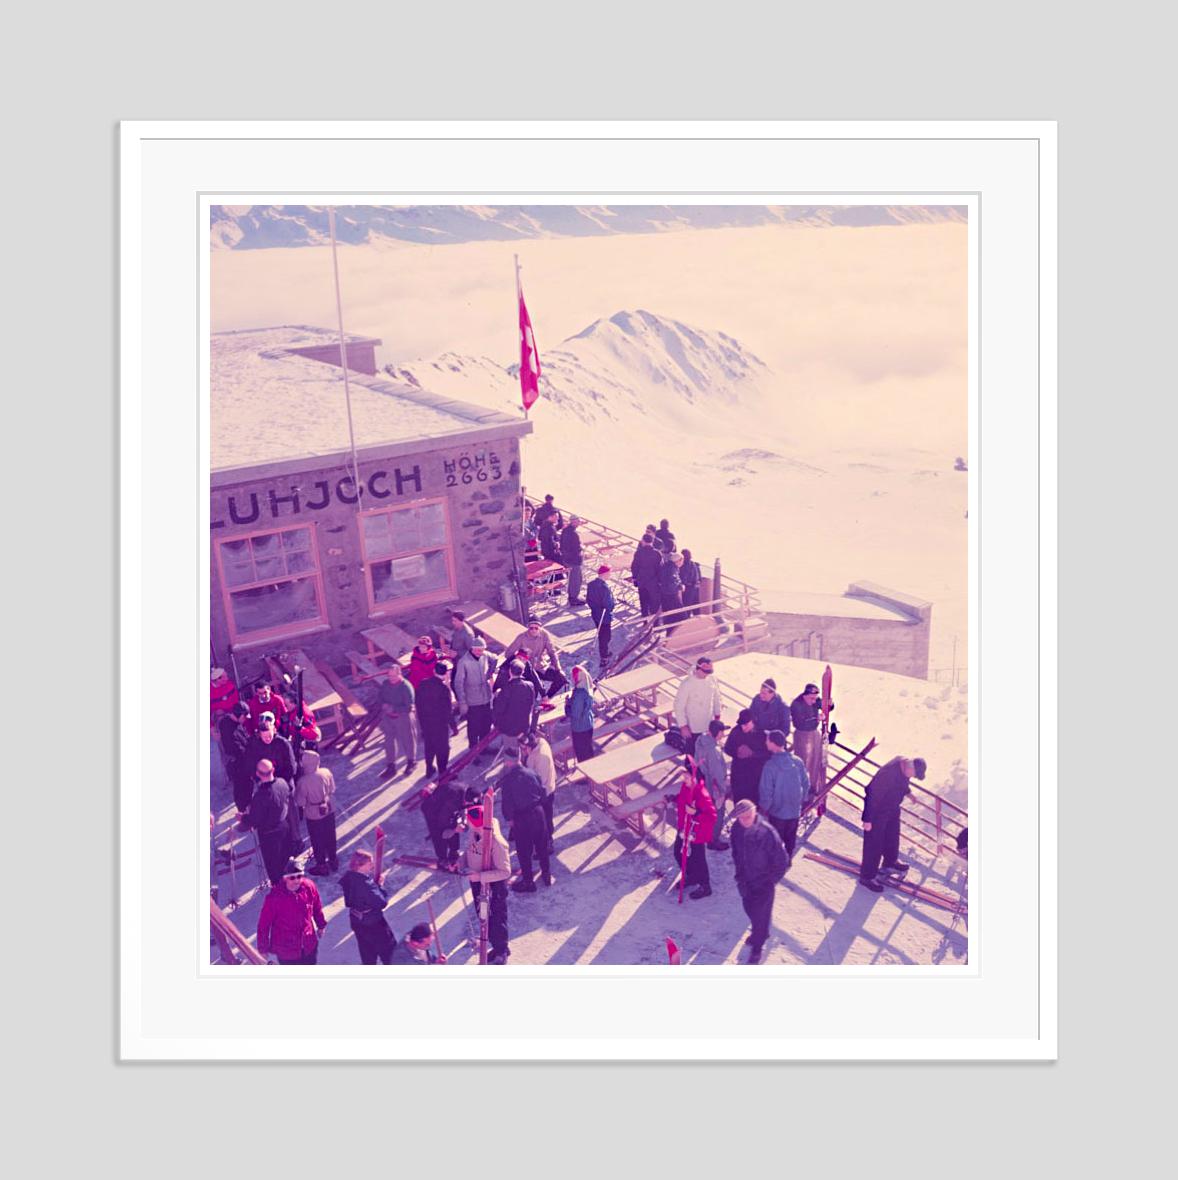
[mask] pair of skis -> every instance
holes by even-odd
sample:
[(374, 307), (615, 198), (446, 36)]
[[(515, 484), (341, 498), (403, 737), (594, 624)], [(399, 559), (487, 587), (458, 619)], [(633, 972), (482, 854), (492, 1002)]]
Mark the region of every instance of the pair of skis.
[[(884, 884), (916, 899), (957, 914), (965, 914), (964, 900), (903, 879), (887, 875), (886, 870), (881, 879)], [(858, 878), (860, 871), (860, 864), (851, 858), (824, 848), (821, 853), (805, 852), (805, 858), (854, 876)]]
[[(821, 725), (822, 741), (821, 762), (824, 780), (827, 761), (826, 752), (829, 740), (829, 717), (832, 705), (832, 668), (827, 664), (822, 677), (821, 686), (822, 693), (821, 714)], [(822, 819), (826, 810), (826, 796), (825, 781), (821, 784), (811, 784), (812, 788), (820, 795), (816, 810), (817, 818)]]

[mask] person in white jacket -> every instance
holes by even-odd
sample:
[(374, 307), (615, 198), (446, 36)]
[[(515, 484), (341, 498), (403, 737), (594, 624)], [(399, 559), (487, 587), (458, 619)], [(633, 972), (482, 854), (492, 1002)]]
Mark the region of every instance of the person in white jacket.
[(694, 754), (696, 741), (701, 734), (707, 731), (710, 721), (720, 719), (721, 705), (719, 689), (713, 675), (713, 665), (710, 657), (701, 656), (697, 661), (694, 671), (681, 682), (677, 692), (674, 708), (674, 719), (685, 739), (687, 753)]
[(556, 773), (554, 760), (550, 744), (539, 730), (532, 730), (522, 741), (524, 756), (523, 761), (527, 768), (537, 773), (545, 792), (544, 806), (548, 836), (548, 852), (553, 853), (554, 819), (554, 802), (556, 783)]

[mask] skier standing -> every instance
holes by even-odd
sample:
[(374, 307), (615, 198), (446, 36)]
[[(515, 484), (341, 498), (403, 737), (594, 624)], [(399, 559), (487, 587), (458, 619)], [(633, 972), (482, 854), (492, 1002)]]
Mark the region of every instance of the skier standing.
[(586, 600), (597, 631), (599, 663), (603, 669), (608, 663), (613, 614), (616, 604), (613, 592), (604, 577), (612, 571), (608, 565), (600, 565), (597, 570), (597, 576), (588, 585), (586, 592)]
[[(489, 889), (489, 935), (491, 952), (488, 962), (498, 965), (504, 965), (510, 955), (506, 880), (511, 874), (509, 849), (500, 832), (493, 816), (484, 817), (482, 803), (476, 803), (466, 807), (468, 842), (465, 851), (465, 872), (471, 881), (476, 908), (483, 888)], [(490, 841), (491, 868), (484, 872), (482, 868), (484, 841)]]
[(806, 765), (812, 795), (824, 788), (825, 780), (822, 735), (820, 731), (821, 713), (820, 690), (816, 684), (807, 683), (802, 691), (791, 703), (790, 709), (794, 730), (793, 751)]

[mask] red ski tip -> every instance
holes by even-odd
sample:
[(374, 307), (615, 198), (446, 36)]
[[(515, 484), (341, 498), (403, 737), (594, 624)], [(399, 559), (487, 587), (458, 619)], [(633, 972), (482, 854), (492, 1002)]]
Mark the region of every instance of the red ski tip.
[(680, 950), (673, 938), (668, 936), (665, 941), (669, 960), (672, 965), (680, 965), (681, 961)]

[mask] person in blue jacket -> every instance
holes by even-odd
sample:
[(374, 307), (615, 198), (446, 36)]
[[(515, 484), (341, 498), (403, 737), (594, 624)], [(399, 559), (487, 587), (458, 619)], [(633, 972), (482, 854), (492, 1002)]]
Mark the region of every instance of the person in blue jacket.
[(759, 789), (759, 808), (780, 836), (787, 852), (792, 857), (796, 844), (797, 830), (803, 804), (809, 792), (810, 785), (807, 771), (803, 761), (785, 749), (786, 737), (781, 729), (773, 729), (764, 736), (770, 756), (762, 768)]
[(585, 666), (577, 665), (571, 670), (572, 690), (566, 701), (565, 712), (570, 721), (575, 756), (578, 762), (594, 757), (593, 736), (594, 716), (593, 683)]
[(616, 604), (615, 597), (605, 577), (611, 572), (611, 567), (603, 564), (597, 568), (597, 576), (588, 585), (586, 591), (586, 600), (594, 623), (597, 629), (599, 662), (602, 669), (608, 664), (613, 614)]

